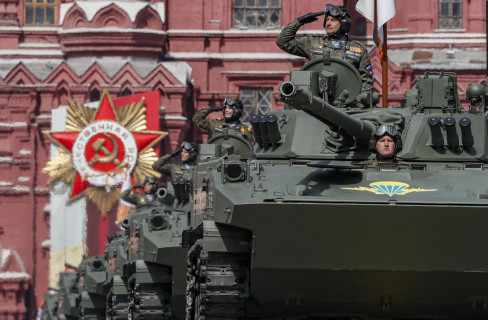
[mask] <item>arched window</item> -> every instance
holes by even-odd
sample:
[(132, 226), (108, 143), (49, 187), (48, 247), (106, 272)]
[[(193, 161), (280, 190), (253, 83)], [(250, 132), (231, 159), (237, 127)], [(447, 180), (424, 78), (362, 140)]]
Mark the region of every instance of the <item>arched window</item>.
[(462, 0), (439, 0), (439, 29), (462, 29)]

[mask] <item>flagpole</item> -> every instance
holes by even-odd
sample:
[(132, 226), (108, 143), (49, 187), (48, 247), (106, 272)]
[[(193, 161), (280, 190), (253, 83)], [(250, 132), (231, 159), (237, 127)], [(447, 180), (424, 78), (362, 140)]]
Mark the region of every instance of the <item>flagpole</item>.
[(383, 31), (384, 43), (383, 41), (384, 54), (382, 64), (382, 107), (384, 108), (388, 108), (388, 65), (387, 44), (387, 24), (386, 22), (383, 26)]

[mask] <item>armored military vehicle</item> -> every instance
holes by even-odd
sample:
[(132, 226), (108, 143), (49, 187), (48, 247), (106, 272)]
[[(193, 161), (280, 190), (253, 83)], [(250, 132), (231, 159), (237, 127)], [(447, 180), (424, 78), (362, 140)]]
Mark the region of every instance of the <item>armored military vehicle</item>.
[(61, 272), (59, 279), (59, 286), (57, 308), (57, 315), (58, 319), (63, 320), (72, 320), (79, 319), (80, 315), (79, 310), (79, 278), (77, 272)]
[(107, 261), (105, 255), (100, 255), (92, 257), (84, 258), (81, 263), (79, 269), (79, 290), (80, 312), (80, 319), (105, 319), (107, 287), (106, 288), (107, 272)]
[[(488, 243), (488, 202), (487, 173), (488, 151), (484, 86), (475, 85), (468, 89), (470, 108), (463, 109), (459, 100), (455, 73), (425, 73), (406, 97), (404, 108), (375, 108), (376, 96), (360, 92), (361, 79), (355, 68), (340, 60), (325, 57), (308, 63), (300, 70), (290, 72), (290, 80), (280, 85), (280, 97), (286, 104), (283, 110), (251, 118), (256, 144), (252, 158), (214, 152), (222, 148), (207, 146), (193, 176), (191, 227), (183, 236), (188, 247), (187, 319), (247, 318), (414, 319), (486, 319), (488, 315), (488, 255), (483, 253)], [(394, 163), (377, 163), (369, 145), (373, 134), (380, 125), (390, 125), (401, 133), (403, 148)], [(227, 143), (243, 144), (234, 135)]]
[(48, 293), (44, 294), (43, 299), (43, 304), (42, 306), (40, 319), (43, 320), (55, 320), (59, 319), (57, 314), (58, 310), (58, 306), (59, 296), (58, 292), (53, 292), (55, 293)]
[(106, 302), (106, 319), (128, 319), (128, 299), (127, 276), (123, 273), (124, 267), (128, 260), (128, 247), (129, 243), (128, 234), (126, 231), (121, 231), (114, 234), (109, 235), (107, 244), (106, 257), (108, 263), (106, 282), (106, 289), (107, 293)]
[(190, 209), (188, 183), (184, 177), (169, 186), (169, 192), (162, 188), (157, 191), (161, 201), (161, 205), (143, 205), (131, 210), (129, 219), (124, 223), (130, 239), (128, 257), (123, 273), (127, 278), (129, 306), (128, 310), (130, 319), (174, 318), (183, 319), (185, 315), (186, 263), (186, 249), (182, 247), (182, 237), (183, 231), (188, 225), (188, 216)]

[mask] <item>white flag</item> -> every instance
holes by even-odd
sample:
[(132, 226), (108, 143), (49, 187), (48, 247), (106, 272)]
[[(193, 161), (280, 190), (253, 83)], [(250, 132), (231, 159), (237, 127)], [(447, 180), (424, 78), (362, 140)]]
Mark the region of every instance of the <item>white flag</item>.
[[(368, 20), (373, 23), (373, 40), (378, 46), (380, 50), (380, 55), (383, 61), (384, 51), (383, 45), (384, 41), (383, 25), (395, 16), (396, 12), (395, 5), (395, 0), (358, 0), (356, 6), (356, 10)], [(374, 24), (375, 1), (377, 2), (377, 22), (378, 30)]]

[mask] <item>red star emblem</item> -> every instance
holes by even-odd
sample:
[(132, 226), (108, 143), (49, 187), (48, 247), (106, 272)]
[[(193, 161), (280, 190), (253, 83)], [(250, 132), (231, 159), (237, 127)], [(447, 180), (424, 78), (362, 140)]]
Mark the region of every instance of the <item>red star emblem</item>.
[[(164, 132), (146, 130), (144, 113), (139, 111), (144, 103), (144, 99), (136, 106), (132, 105), (124, 106), (125, 112), (116, 112), (112, 101), (108, 93), (104, 92), (98, 107), (90, 119), (78, 119), (84, 114), (91, 114), (87, 112), (68, 112), (71, 122), (78, 121), (78, 126), (82, 130), (70, 131), (44, 132), (54, 143), (69, 153), (72, 159), (72, 165), (76, 170), (76, 174), (72, 182), (71, 199), (78, 197), (89, 187), (100, 187), (105, 184), (106, 190), (118, 186), (121, 182), (118, 175), (123, 174), (124, 170), (131, 171), (137, 166), (142, 164), (138, 160), (140, 153), (154, 153), (152, 147), (168, 134)], [(45, 171), (56, 177), (54, 170), (46, 167)], [(142, 130), (140, 129), (143, 121)], [(83, 128), (82, 123), (86, 124)]]

